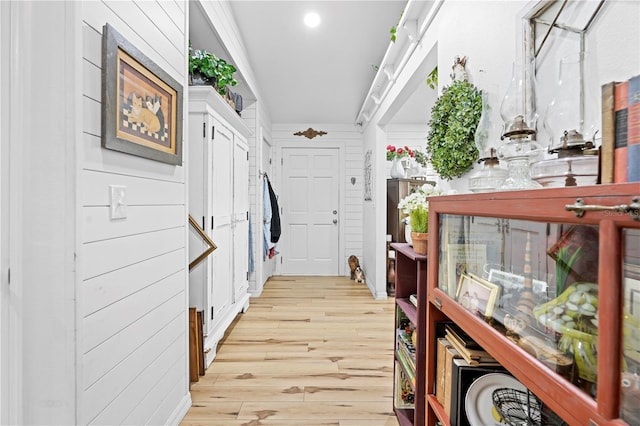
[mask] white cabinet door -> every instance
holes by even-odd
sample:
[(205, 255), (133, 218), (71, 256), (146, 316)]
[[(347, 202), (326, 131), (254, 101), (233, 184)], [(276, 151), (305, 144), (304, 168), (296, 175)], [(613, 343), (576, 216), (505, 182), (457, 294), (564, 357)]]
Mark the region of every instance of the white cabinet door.
[(211, 153), (212, 157), (212, 179), (209, 185), (212, 217), (211, 222), (211, 232), (212, 238), (217, 247), (212, 256), (212, 278), (210, 282), (211, 318), (215, 322), (217, 316), (222, 314), (232, 303), (232, 284), (233, 280), (232, 271), (233, 248), (232, 229), (233, 188), (232, 187), (233, 163), (232, 159), (234, 138), (233, 132), (219, 121), (215, 119), (215, 130)]
[(234, 146), (234, 174), (233, 183), (234, 247), (233, 263), (234, 275), (234, 302), (239, 301), (243, 294), (247, 293), (248, 285), (248, 229), (249, 221), (248, 217), (249, 201), (249, 194), (248, 181), (249, 175), (248, 146), (245, 141), (236, 135)]
[[(189, 113), (189, 141), (188, 145), (189, 153), (188, 161), (189, 179), (197, 184), (189, 185), (189, 213), (206, 234), (210, 235), (209, 227), (210, 207), (209, 195), (206, 186), (201, 183), (211, 179), (210, 133), (206, 130), (212, 128), (214, 118), (208, 114), (198, 113)], [(189, 305), (194, 306), (200, 311), (207, 311), (209, 297), (207, 284), (210, 280), (211, 258), (208, 257), (192, 269), (189, 274)], [(207, 249), (202, 239), (194, 229), (190, 227), (189, 242), (189, 262), (193, 260)]]

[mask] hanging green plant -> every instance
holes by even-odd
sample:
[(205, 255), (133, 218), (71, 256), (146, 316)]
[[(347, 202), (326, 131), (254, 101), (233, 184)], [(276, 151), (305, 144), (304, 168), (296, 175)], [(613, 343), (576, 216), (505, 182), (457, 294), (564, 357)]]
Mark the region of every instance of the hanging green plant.
[(451, 85), (444, 88), (442, 94), (437, 100), (431, 111), (430, 129), (427, 139), (427, 153), (435, 170), (441, 178), (449, 180), (460, 176), (470, 169), (477, 159), (479, 154), (474, 142), (474, 136), (480, 117), (482, 109), (482, 101), (480, 91), (470, 82), (463, 80), (455, 80)]

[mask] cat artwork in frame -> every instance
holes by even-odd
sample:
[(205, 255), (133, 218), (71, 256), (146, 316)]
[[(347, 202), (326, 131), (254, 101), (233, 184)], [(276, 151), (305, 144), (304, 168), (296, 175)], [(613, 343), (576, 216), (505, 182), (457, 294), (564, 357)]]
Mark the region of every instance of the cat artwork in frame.
[(102, 144), (104, 148), (134, 155), (173, 165), (182, 165), (182, 141), (183, 89), (181, 85), (128, 41), (109, 24), (103, 26), (102, 77)]

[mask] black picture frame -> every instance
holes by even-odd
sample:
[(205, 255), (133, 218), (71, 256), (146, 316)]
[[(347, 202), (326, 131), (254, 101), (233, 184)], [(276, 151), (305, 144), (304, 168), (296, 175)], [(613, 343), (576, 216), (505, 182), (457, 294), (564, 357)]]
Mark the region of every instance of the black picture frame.
[(450, 425), (470, 426), (465, 409), (465, 398), (470, 385), (478, 378), (486, 374), (498, 372), (509, 374), (505, 368), (501, 366), (470, 366), (463, 358), (453, 359), (451, 384), (452, 388), (451, 395)]
[(102, 67), (102, 144), (104, 148), (134, 155), (173, 165), (182, 165), (183, 87), (165, 71), (147, 57), (120, 34), (109, 24), (103, 26)]

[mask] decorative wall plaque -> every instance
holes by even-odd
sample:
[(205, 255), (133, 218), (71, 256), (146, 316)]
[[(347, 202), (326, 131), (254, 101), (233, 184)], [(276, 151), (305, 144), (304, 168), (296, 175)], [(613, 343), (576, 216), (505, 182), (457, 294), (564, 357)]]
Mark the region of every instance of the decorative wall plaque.
[(295, 132), (294, 135), (299, 136), (304, 136), (309, 139), (312, 139), (317, 136), (321, 136), (327, 134), (327, 132), (322, 131), (318, 131), (311, 128), (306, 129), (308, 130)]

